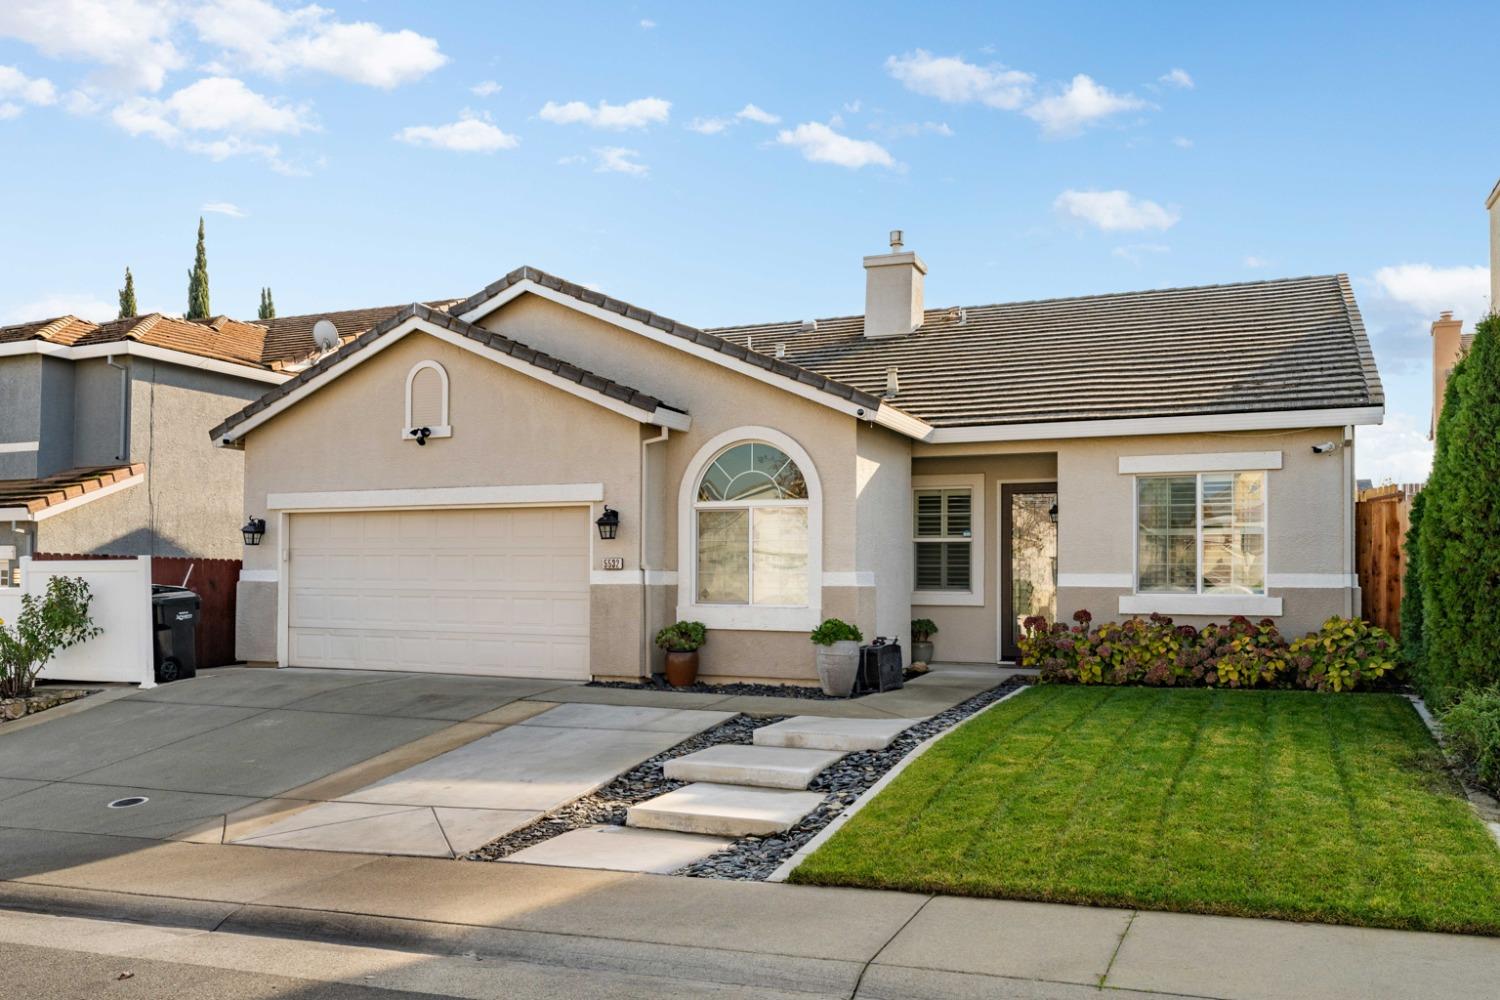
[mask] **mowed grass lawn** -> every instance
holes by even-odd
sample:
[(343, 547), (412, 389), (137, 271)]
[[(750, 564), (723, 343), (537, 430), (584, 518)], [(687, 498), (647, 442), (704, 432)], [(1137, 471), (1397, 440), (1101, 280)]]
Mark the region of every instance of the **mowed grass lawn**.
[(794, 872), (796, 882), (1308, 920), (1377, 926), (1500, 934), (1500, 850), (1441, 766), (1439, 752), (1410, 703), (1396, 695), (1040, 686), (1025, 691), (959, 727), (932, 747)]

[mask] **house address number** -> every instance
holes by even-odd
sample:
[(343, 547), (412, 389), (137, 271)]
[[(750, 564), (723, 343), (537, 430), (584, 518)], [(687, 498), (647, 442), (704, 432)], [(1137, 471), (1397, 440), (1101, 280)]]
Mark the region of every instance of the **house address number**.
[(602, 560), (602, 570), (623, 570), (624, 566), (624, 561), (623, 557), (607, 557)]

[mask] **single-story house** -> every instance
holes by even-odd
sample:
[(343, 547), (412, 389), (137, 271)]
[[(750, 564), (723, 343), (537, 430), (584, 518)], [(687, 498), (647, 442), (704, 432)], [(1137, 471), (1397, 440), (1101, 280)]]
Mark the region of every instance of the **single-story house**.
[(1382, 420), (1383, 389), (1347, 276), (1337, 275), (942, 309), (924, 308), (924, 261), (894, 241), (892, 252), (865, 257), (865, 315), (701, 330), (525, 266), (446, 309), (413, 304), (381, 321), (212, 429), (217, 445), (244, 450), (246, 514), (266, 518), (263, 542), (245, 549), (239, 596), (239, 656), (283, 665), (460, 672), (566, 678), (641, 678), (660, 666), (652, 636), (675, 619), (701, 620), (710, 631), (701, 664), (705, 678), (808, 682), (816, 676), (808, 631), (830, 616), (906, 643), (912, 617), (934, 619), (938, 660), (995, 663), (1015, 656), (1019, 622), (1034, 613), (1065, 619), (1084, 607), (1100, 618), (1162, 612), (1195, 624), (1234, 614), (1271, 617), (1294, 636), (1361, 607), (1354, 567), (1354, 426)]

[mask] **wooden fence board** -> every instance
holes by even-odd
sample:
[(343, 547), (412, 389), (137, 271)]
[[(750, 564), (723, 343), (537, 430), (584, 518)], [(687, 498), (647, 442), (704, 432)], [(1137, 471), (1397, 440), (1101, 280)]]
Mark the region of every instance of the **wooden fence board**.
[(1398, 637), (1400, 632), (1400, 613), (1406, 564), (1404, 541), (1410, 522), (1410, 502), (1421, 487), (1406, 485), (1392, 485), (1359, 491), (1356, 502), (1356, 569), (1362, 594), (1362, 617)]

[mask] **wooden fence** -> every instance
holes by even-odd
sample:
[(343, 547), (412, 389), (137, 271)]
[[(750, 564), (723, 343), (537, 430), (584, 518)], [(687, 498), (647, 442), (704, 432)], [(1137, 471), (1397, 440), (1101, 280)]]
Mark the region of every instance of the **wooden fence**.
[[(235, 652), (236, 589), (241, 567), (240, 560), (199, 558), (153, 557), (152, 562), (152, 583), (187, 587), (200, 597), (200, 617), (196, 634), (197, 665), (201, 668), (220, 666), (236, 662)], [(88, 559), (132, 557), (87, 556), (37, 552), (36, 559)]]
[(1400, 610), (1406, 564), (1404, 541), (1410, 522), (1411, 501), (1422, 487), (1408, 484), (1383, 486), (1358, 491), (1356, 502), (1356, 569), (1362, 594), (1362, 617), (1398, 637), (1400, 632)]

